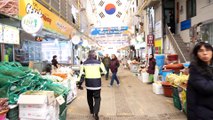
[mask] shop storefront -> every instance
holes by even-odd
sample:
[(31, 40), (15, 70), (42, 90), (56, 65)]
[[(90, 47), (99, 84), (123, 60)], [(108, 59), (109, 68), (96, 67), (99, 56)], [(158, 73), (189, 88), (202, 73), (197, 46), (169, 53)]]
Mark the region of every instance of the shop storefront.
[[(22, 31), (21, 40), (21, 45), (18, 51), (22, 51), (21, 55), (24, 55), (24, 61), (27, 62), (32, 61), (37, 62), (46, 61), (51, 62), (52, 56), (57, 54), (59, 63), (65, 63), (66, 60), (67, 62), (68, 57), (72, 57), (72, 44), (65, 45), (69, 42), (73, 30), (72, 26), (58, 16), (53, 13), (46, 8), (35, 0), (22, 0), (19, 4), (19, 19), (22, 21), (25, 16), (30, 14), (34, 14), (41, 18), (43, 23), (42, 24), (42, 30), (40, 30), (34, 33), (27, 31)], [(24, 22), (26, 26), (30, 26), (33, 24), (28, 24), (28, 22)], [(62, 52), (62, 49), (66, 51)], [(46, 48), (50, 47), (50, 49)], [(23, 23), (22, 26), (23, 28)], [(66, 50), (64, 49), (67, 48)]]
[(211, 22), (206, 24), (205, 24), (201, 26), (201, 31), (199, 32), (202, 32), (198, 35), (201, 35), (198, 37), (202, 37), (200, 39), (204, 40), (202, 41), (207, 41), (211, 44), (213, 44), (213, 22)]
[(3, 24), (0, 24), (0, 41), (1, 47), (0, 51), (1, 55), (1, 61), (4, 61), (11, 62), (15, 60), (14, 55), (14, 46), (19, 44), (20, 43), (19, 30), (18, 28), (11, 26)]

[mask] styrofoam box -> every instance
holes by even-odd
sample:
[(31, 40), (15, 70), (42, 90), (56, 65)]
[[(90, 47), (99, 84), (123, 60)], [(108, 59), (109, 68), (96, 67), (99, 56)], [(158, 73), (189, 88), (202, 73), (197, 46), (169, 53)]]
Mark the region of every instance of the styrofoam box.
[(54, 102), (57, 104), (53, 106), (48, 106), (47, 109), (43, 110), (45, 109), (35, 109), (33, 110), (32, 108), (28, 109), (19, 109), (19, 117), (23, 119), (36, 120), (53, 120), (57, 118), (58, 118), (59, 114), (59, 106), (57, 102)]
[(58, 107), (55, 105), (58, 105), (54, 96), (54, 92), (52, 91), (29, 91), (20, 95), (18, 100), (19, 108), (19, 117), (21, 118), (38, 119), (43, 119), (47, 120), (48, 116), (52, 117), (51, 113), (57, 109), (54, 108)]
[(153, 92), (156, 94), (164, 94), (162, 85), (160, 84), (154, 83), (152, 84), (153, 86)]
[(49, 115), (44, 119), (37, 119), (25, 118), (20, 118), (20, 120), (58, 120), (53, 118), (52, 119)]
[(25, 110), (21, 109), (19, 111), (19, 117), (22, 118), (38, 119), (45, 119), (46, 120), (50, 115), (49, 110), (48, 109), (44, 110), (33, 110), (35, 111), (26, 109)]

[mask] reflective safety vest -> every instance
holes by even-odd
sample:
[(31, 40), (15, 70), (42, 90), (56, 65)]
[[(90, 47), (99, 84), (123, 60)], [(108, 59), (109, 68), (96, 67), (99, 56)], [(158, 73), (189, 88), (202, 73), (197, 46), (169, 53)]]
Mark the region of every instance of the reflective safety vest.
[(83, 64), (81, 67), (80, 72), (79, 78), (80, 76), (80, 79), (82, 75), (85, 75), (85, 80), (86, 88), (90, 90), (97, 90), (101, 89), (101, 74), (106, 74), (106, 71), (103, 63), (97, 60), (93, 59), (87, 59)]

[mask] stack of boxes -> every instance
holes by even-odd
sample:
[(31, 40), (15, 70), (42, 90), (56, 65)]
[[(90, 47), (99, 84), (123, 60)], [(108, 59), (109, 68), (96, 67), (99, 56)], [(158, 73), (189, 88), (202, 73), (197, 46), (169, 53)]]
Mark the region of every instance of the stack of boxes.
[(53, 91), (29, 91), (20, 95), (18, 102), (19, 106), (19, 116), (20, 120), (58, 120), (59, 118), (59, 105), (55, 98), (54, 93)]

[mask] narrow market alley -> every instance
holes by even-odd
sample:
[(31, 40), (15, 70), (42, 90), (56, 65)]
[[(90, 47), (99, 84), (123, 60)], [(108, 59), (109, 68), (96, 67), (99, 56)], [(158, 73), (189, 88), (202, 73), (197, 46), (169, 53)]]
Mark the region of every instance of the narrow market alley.
[[(186, 120), (186, 115), (182, 112), (174, 107), (172, 98), (166, 97), (163, 95), (157, 95), (152, 92), (152, 85), (143, 83), (132, 73), (127, 69), (120, 67), (118, 74), (121, 84), (118, 88), (115, 84), (115, 81), (113, 87), (108, 87), (109, 82), (110, 80), (106, 81), (103, 77), (102, 80), (101, 102), (100, 115), (100, 120)], [(68, 106), (67, 116), (67, 120), (92, 120), (94, 119), (90, 113), (87, 103), (86, 95), (86, 91), (85, 86), (83, 90), (78, 90), (78, 94), (75, 100), (72, 101)]]

